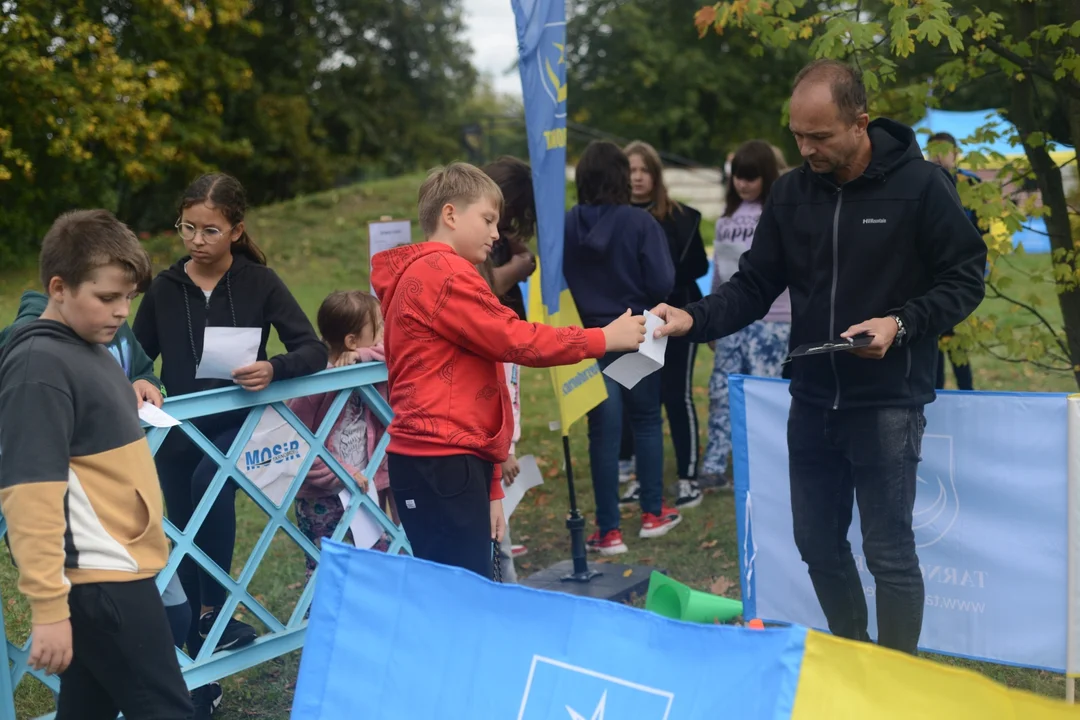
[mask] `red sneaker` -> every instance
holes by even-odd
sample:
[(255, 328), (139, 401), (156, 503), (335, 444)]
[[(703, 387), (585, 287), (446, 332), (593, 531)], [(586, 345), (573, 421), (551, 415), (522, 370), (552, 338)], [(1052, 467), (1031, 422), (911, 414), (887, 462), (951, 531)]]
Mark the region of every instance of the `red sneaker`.
[(657, 515), (643, 511), (642, 518), (642, 526), (638, 537), (645, 538), (655, 538), (667, 534), (670, 530), (681, 522), (681, 516), (678, 510), (662, 505), (661, 512)]
[(601, 538), (599, 530), (587, 539), (587, 550), (597, 552), (603, 556), (611, 556), (627, 552), (628, 548), (625, 544), (620, 530), (615, 529), (607, 531)]
[(527, 547), (523, 545), (516, 544), (511, 546), (511, 556), (514, 558), (522, 557), (528, 553)]

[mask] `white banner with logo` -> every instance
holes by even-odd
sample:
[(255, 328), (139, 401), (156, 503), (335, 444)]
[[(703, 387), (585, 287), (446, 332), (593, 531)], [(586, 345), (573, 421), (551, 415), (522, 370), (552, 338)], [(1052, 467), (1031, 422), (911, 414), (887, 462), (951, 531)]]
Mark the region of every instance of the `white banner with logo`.
[[(310, 447), (272, 406), (266, 406), (237, 466), (271, 501), (280, 506)], [(361, 506), (353, 516), (350, 526), (355, 546), (369, 549), (382, 537), (383, 529), (367, 509)], [(375, 506), (380, 506), (374, 482), (369, 482), (368, 495)], [(352, 494), (347, 490), (343, 490), (338, 494), (343, 506), (347, 508)]]
[(308, 452), (309, 446), (272, 406), (266, 406), (257, 426), (237, 463), (237, 467), (276, 504), (280, 505)]
[[(944, 393), (926, 409), (927, 425), (923, 441), (913, 525), (926, 589), (926, 604), (920, 647), (926, 651), (1063, 672), (1066, 667), (1068, 584), (1068, 464), (1067, 405), (1064, 394)], [(793, 539), (786, 434), (790, 397), (786, 381), (735, 376), (730, 384), (740, 559), (746, 617), (795, 623), (823, 630), (828, 628)], [(867, 596), (871, 637), (877, 637), (873, 578), (865, 568), (856, 507), (849, 537)]]

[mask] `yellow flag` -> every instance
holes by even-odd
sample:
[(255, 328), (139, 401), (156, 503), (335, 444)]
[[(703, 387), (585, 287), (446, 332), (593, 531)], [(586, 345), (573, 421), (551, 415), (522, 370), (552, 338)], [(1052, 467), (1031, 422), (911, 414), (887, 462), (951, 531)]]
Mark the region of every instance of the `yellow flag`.
[[(563, 435), (567, 435), (572, 424), (584, 416), (600, 403), (607, 399), (606, 387), (597, 362), (590, 359), (572, 366), (560, 366), (551, 368), (550, 373), (559, 409), (559, 422)], [(542, 258), (537, 270), (529, 282), (529, 320), (558, 327), (581, 326), (581, 319), (569, 290), (564, 289), (560, 296), (558, 312), (549, 315), (541, 297)]]

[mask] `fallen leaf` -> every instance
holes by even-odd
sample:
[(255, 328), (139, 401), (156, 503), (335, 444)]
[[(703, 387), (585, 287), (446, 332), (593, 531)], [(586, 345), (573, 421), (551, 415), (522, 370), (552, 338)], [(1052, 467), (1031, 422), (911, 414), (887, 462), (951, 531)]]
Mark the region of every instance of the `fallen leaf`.
[(721, 550), (717, 550), (712, 553), (711, 558), (716, 559), (722, 556), (723, 552)]
[(714, 594), (719, 596), (723, 596), (735, 585), (731, 580), (724, 576), (720, 576), (713, 581), (710, 586), (709, 591)]
[(303, 587), (303, 583), (294, 583), (287, 586), (288, 591), (289, 590), (294, 590)]
[(719, 543), (715, 539), (701, 543), (700, 548), (702, 550), (714, 548)]
[(633, 574), (633, 570), (632, 568), (628, 568), (622, 573), (623, 577), (629, 577)]

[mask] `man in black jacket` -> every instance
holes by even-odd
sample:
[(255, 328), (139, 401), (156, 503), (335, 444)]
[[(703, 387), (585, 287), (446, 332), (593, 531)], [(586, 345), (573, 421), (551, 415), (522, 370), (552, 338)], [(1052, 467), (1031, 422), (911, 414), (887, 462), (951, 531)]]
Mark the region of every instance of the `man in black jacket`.
[(911, 525), (926, 403), (933, 401), (938, 337), (972, 313), (984, 296), (985, 243), (964, 214), (950, 176), (923, 158), (912, 129), (885, 118), (869, 124), (865, 89), (857, 72), (843, 63), (825, 60), (809, 64), (794, 80), (789, 122), (806, 164), (776, 181), (765, 207), (750, 250), (742, 256), (738, 273), (713, 294), (681, 311), (664, 304), (652, 311), (666, 320), (656, 335), (689, 336), (699, 343), (726, 336), (763, 317), (785, 287), (790, 289), (792, 312), (791, 346), (867, 334), (873, 343), (853, 351), (803, 357), (793, 360), (788, 438), (794, 535), (833, 634), (868, 641), (866, 597), (847, 538), (854, 500), (858, 499), (867, 567), (875, 578), (879, 644), (915, 654), (921, 629), (925, 593)]

